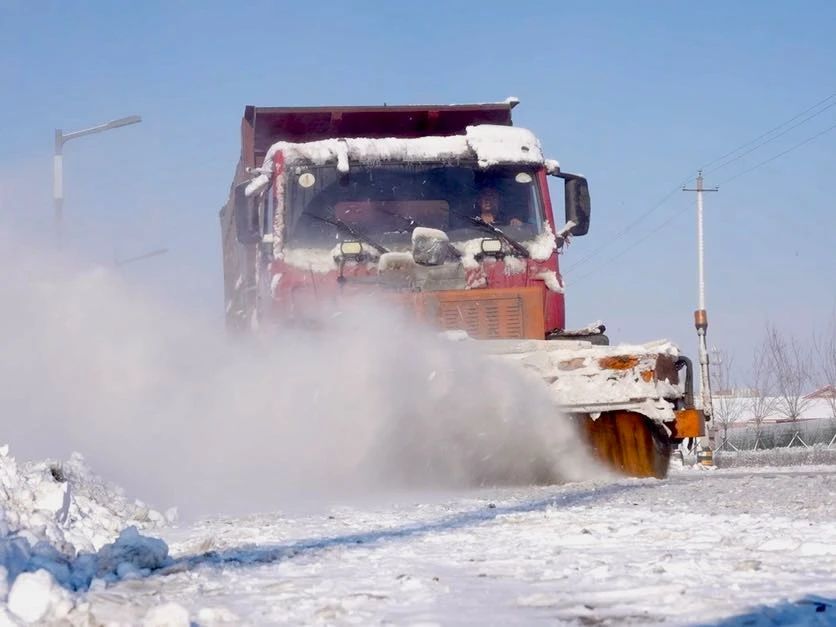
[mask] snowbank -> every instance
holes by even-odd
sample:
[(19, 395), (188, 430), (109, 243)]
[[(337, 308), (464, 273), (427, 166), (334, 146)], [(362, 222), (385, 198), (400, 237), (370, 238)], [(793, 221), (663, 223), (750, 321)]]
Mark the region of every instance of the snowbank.
[(149, 508), (140, 501), (129, 501), (119, 489), (92, 474), (80, 455), (74, 454), (66, 463), (44, 462), (18, 465), (5, 446), (0, 449), (0, 622), (10, 614), (23, 622), (57, 621), (65, 618), (76, 606), (74, 592), (87, 589), (95, 578), (108, 582), (143, 576), (169, 563), (168, 546), (161, 540), (140, 535), (139, 530), (159, 527), (174, 519), (176, 513), (173, 509), (165, 515)]

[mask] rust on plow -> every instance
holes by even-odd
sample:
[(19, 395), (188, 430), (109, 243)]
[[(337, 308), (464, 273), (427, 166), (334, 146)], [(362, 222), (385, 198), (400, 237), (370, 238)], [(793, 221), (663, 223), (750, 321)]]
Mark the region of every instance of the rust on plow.
[(615, 356), (611, 356), (603, 357), (598, 360), (599, 365), (602, 369), (617, 370), (627, 370), (636, 366), (639, 362), (639, 357), (631, 355), (619, 355)]
[(667, 356), (660, 355), (656, 363), (655, 375), (657, 380), (662, 381), (667, 381), (673, 384), (679, 384), (679, 372), (675, 360)]

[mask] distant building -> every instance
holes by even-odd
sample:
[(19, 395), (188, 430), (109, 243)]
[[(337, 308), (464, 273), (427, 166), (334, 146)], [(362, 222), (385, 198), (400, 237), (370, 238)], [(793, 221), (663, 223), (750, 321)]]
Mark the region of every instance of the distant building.
[[(721, 420), (723, 415), (727, 415), (736, 426), (742, 427), (754, 421), (753, 408), (753, 401), (759, 398), (757, 391), (750, 389), (736, 389), (727, 394), (712, 394), (715, 411)], [(833, 419), (836, 396), (836, 389), (832, 386), (825, 386), (804, 396), (805, 402), (803, 410), (797, 420), (802, 421), (826, 419)], [(772, 408), (767, 415), (763, 417), (763, 423), (774, 423), (785, 422), (789, 420), (780, 410), (782, 402), (779, 397), (765, 399), (761, 406)]]
[(836, 399), (836, 387), (831, 385), (827, 385), (809, 394), (804, 397), (806, 399)]

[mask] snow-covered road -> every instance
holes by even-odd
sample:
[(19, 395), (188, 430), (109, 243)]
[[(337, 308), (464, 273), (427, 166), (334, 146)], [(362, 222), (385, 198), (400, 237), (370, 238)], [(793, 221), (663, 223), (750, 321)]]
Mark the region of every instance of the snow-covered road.
[(96, 620), (140, 621), (150, 608), (165, 603), (181, 604), (196, 623), (450, 624), (569, 623), (585, 625), (636, 623), (754, 625), (786, 624), (791, 618), (799, 624), (836, 625), (836, 466), (753, 471), (679, 471), (666, 480), (620, 480), (553, 487), (480, 491), (454, 497), (420, 498), (421, 504), (336, 508), (322, 514), (293, 517), (277, 514), (204, 521), (191, 527), (162, 531), (176, 562), (150, 577), (92, 588), (86, 596)]

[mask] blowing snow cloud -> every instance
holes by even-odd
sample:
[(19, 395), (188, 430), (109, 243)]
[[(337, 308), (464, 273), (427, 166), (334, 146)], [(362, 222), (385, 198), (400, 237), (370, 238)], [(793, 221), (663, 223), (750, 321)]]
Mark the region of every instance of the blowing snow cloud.
[(324, 332), (280, 332), (258, 341), (229, 339), (215, 319), (204, 319), (139, 293), (109, 268), (73, 268), (54, 259), (35, 258), (24, 246), (3, 238), (0, 280), (4, 286), (4, 305), (0, 310), (4, 347), (0, 368), (5, 438), (22, 454), (66, 456), (73, 450), (82, 451), (96, 469), (160, 505), (178, 505), (188, 513), (282, 508), (292, 498), (339, 497), (380, 489), (464, 487), (580, 478), (593, 468), (568, 422), (558, 415), (542, 386), (507, 365), (486, 359), (464, 343), (454, 343), (367, 303), (333, 316)]

